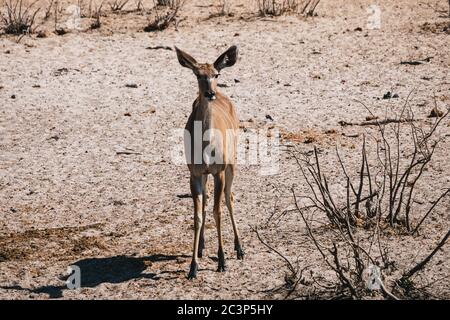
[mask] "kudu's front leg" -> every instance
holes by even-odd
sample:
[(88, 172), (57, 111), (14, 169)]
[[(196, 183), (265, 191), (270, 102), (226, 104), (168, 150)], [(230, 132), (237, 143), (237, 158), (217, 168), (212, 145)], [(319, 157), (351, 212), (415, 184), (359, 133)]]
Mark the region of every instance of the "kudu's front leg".
[(189, 273), (188, 275), (188, 279), (196, 278), (198, 270), (198, 257), (199, 241), (202, 222), (202, 216), (200, 213), (201, 207), (201, 203), (200, 196), (202, 193), (202, 178), (200, 177), (191, 176), (190, 182), (191, 192), (194, 204), (194, 243), (192, 260)]

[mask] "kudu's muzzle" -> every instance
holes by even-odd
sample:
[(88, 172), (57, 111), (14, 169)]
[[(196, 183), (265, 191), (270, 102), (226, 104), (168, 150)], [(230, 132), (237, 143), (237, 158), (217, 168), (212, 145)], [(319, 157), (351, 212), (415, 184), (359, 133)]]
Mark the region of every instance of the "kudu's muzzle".
[(209, 91), (205, 91), (204, 94), (205, 98), (209, 99), (210, 100), (215, 100), (216, 98), (216, 92), (213, 90), (207, 90)]

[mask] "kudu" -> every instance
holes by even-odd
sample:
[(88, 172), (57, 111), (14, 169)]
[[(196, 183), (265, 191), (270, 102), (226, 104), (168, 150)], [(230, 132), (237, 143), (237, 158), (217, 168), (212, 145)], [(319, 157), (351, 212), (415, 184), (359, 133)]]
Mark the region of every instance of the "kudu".
[(213, 210), (218, 236), (218, 273), (226, 270), (221, 227), (221, 202), (224, 197), (230, 215), (234, 233), (234, 244), (238, 259), (243, 259), (244, 253), (240, 243), (239, 236), (233, 214), (233, 195), (231, 188), (235, 172), (237, 140), (238, 121), (234, 107), (230, 100), (218, 90), (217, 79), (221, 70), (234, 65), (237, 59), (238, 51), (237, 46), (232, 46), (216, 60), (214, 64), (198, 63), (193, 57), (177, 48), (176, 51), (179, 62), (182, 66), (191, 69), (198, 79), (199, 94), (193, 104), (192, 111), (185, 128), (185, 136), (184, 141), (186, 158), (190, 174), (190, 187), (194, 204), (194, 243), (192, 260), (188, 277), (189, 279), (196, 278), (198, 270), (198, 257), (202, 257), (204, 246), (204, 235), (206, 215), (206, 206), (208, 195), (207, 184), (208, 174), (214, 175), (214, 205)]

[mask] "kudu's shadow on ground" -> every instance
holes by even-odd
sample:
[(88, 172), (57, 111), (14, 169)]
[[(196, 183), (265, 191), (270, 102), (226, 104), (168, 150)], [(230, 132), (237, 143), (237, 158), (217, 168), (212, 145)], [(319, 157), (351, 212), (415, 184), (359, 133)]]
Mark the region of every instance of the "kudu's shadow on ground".
[[(144, 272), (147, 268), (149, 263), (177, 260), (177, 258), (185, 258), (189, 256), (181, 255), (167, 255), (157, 254), (145, 257), (140, 257), (118, 256), (103, 258), (92, 258), (80, 260), (69, 265), (79, 267), (80, 272), (81, 288), (92, 288), (104, 283), (110, 283), (115, 284), (137, 279), (144, 279), (159, 280), (160, 278), (154, 273), (148, 273)], [(52, 285), (39, 287), (34, 289), (25, 288), (18, 286), (2, 286), (1, 289), (20, 290), (27, 291), (31, 293), (44, 293), (49, 295), (49, 298), (59, 298), (63, 297), (63, 291), (68, 289), (66, 283), (59, 286)], [(64, 282), (69, 279), (69, 274), (60, 278)], [(183, 271), (179, 270), (172, 273), (178, 273)], [(171, 273), (167, 271), (161, 273)]]

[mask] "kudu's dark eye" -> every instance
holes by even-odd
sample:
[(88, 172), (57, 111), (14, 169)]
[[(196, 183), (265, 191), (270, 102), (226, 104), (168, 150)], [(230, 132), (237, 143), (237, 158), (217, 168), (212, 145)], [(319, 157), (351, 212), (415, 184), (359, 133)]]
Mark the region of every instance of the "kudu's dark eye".
[(215, 76), (216, 80), (218, 78), (220, 74), (216, 74)]

